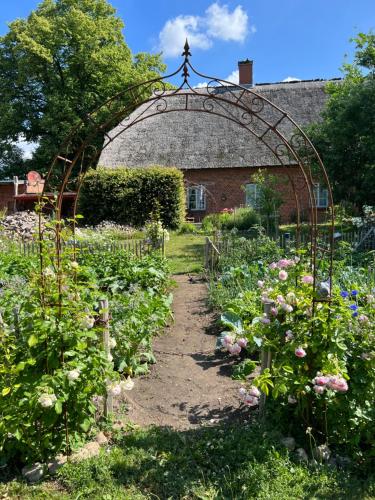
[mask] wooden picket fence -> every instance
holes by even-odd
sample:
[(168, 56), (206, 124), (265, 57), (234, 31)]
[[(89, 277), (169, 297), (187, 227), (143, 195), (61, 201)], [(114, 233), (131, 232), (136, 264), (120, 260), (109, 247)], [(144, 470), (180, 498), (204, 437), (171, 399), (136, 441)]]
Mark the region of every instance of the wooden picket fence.
[[(74, 241), (67, 241), (62, 243), (62, 248), (67, 250), (71, 249), (75, 246), (78, 254), (83, 253), (88, 253), (92, 254), (106, 252), (116, 253), (120, 251), (126, 251), (140, 258), (151, 253), (155, 249), (159, 250), (164, 256), (165, 248), (165, 243), (163, 238), (155, 248), (151, 243), (144, 239), (130, 239), (126, 240), (111, 242), (98, 242), (76, 241), (74, 246)], [(35, 241), (23, 241), (16, 243), (10, 243), (11, 246), (19, 249), (20, 253), (26, 256), (36, 255), (39, 251), (39, 244)]]

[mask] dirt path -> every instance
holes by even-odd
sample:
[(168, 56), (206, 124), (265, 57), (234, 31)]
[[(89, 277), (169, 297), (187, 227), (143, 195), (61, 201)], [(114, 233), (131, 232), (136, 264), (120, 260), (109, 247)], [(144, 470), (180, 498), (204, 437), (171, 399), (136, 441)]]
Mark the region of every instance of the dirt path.
[(231, 368), (231, 360), (220, 353), (215, 352), (216, 334), (213, 328), (214, 320), (213, 314), (207, 311), (206, 303), (207, 291), (206, 284), (196, 278), (191, 283), (187, 275), (175, 276), (178, 287), (174, 290), (174, 302), (173, 306), (175, 322), (161, 336), (154, 341), (154, 349), (157, 361), (147, 376), (137, 379), (133, 390), (130, 394), (131, 399), (128, 417), (131, 421), (141, 425), (153, 424), (183, 429), (240, 417), (238, 390), (239, 384), (230, 378)]

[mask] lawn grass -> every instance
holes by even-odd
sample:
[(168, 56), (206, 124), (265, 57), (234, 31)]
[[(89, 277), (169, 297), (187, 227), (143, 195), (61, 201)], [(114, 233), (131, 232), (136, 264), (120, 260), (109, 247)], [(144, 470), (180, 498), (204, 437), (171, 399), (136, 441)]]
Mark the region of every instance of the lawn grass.
[(357, 473), (333, 469), (323, 466), (310, 467), (298, 463), (289, 457), (287, 451), (280, 446), (278, 437), (255, 423), (216, 426), (184, 431), (177, 431), (166, 428), (135, 429), (118, 437), (110, 448), (102, 450), (101, 456), (75, 464), (67, 464), (58, 474), (57, 480), (30, 487), (20, 480), (0, 484), (0, 498), (28, 498), (92, 499), (116, 500), (161, 499), (199, 499), (210, 500), (223, 499), (243, 500), (252, 499), (275, 500), (298, 499), (372, 499), (375, 494), (374, 478), (360, 479)]
[(201, 271), (204, 263), (204, 250), (205, 236), (200, 234), (178, 234), (175, 232), (171, 232), (169, 241), (165, 245), (165, 253), (170, 265), (171, 273), (174, 274), (197, 273)]

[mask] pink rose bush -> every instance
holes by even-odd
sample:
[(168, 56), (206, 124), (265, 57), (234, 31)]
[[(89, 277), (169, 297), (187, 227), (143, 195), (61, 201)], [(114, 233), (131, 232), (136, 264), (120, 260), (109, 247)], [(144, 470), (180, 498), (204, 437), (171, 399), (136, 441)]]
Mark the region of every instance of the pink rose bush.
[(244, 404), (251, 407), (256, 406), (259, 404), (259, 399), (261, 395), (261, 394), (258, 388), (254, 386), (251, 386), (248, 390), (243, 387), (242, 386), (239, 390), (240, 399), (242, 400)]
[[(375, 292), (372, 288), (366, 289), (351, 285), (344, 290), (333, 281), (331, 301), (320, 300), (319, 291), (326, 283), (331, 294), (331, 288), (326, 276), (318, 278), (314, 287), (314, 277), (304, 259), (298, 255), (293, 258), (283, 258), (264, 266), (264, 274), (254, 281), (254, 288), (240, 296), (234, 307), (242, 324), (242, 332), (233, 335), (229, 350), (226, 341), (222, 345), (234, 354), (244, 347), (239, 339), (247, 339), (246, 348), (248, 352), (262, 350), (271, 351), (272, 363), (270, 369), (252, 379), (251, 388), (241, 388), (240, 397), (243, 403), (251, 408), (259, 403), (260, 391), (283, 404), (293, 404), (293, 410), (302, 420), (302, 409), (308, 406), (315, 425), (323, 436), (326, 428), (326, 417), (328, 431), (333, 439), (351, 440), (357, 429), (366, 429), (373, 417), (371, 413), (375, 396), (375, 371), (372, 364), (375, 359)], [(354, 414), (356, 407), (363, 402), (360, 416)]]

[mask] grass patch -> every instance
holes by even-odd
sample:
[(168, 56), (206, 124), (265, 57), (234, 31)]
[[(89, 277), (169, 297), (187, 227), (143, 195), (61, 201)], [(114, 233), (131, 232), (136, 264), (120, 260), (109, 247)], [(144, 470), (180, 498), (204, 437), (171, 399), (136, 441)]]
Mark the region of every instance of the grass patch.
[(166, 256), (169, 262), (171, 273), (175, 274), (196, 273), (202, 270), (204, 258), (204, 249), (205, 237), (204, 235), (190, 234), (178, 234), (175, 232), (170, 233), (170, 240), (166, 244)]
[(135, 430), (119, 438), (109, 451), (103, 450), (100, 457), (77, 464), (68, 464), (58, 473), (58, 481), (28, 488), (21, 482), (13, 481), (0, 487), (0, 496), (6, 493), (12, 498), (54, 498), (57, 491), (61, 499), (69, 498), (112, 499), (203, 499), (207, 500), (226, 499), (263, 499), (282, 500), (290, 498), (297, 499), (371, 499), (375, 493), (374, 477), (361, 478), (352, 471), (337, 471), (324, 466), (312, 468), (294, 462), (279, 445), (277, 437), (266, 431), (257, 424), (237, 424), (231, 426), (227, 425), (184, 431), (176, 431), (165, 428), (155, 428)]

